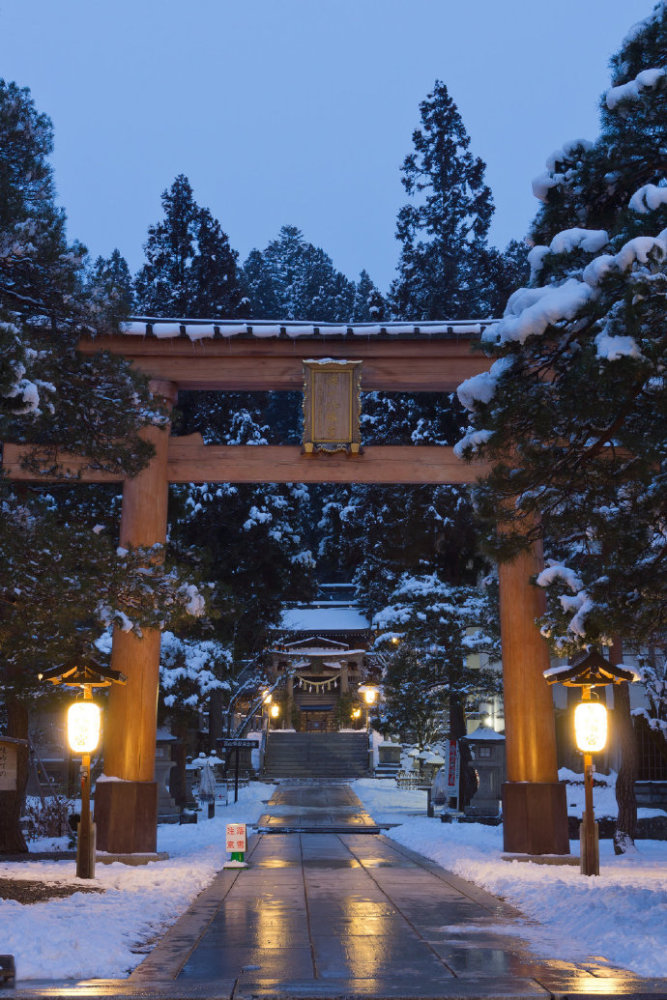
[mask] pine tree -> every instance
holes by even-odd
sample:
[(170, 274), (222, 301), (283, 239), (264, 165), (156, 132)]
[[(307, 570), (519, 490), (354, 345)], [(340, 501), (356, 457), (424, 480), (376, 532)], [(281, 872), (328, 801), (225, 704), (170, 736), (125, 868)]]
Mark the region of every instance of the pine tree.
[(322, 514), (318, 529), (320, 536), (318, 556), (339, 579), (354, 581), (359, 603), (371, 617), (387, 604), (390, 595), (403, 574), (433, 574), (452, 585), (473, 584), (484, 564), (478, 551), (469, 498), (465, 490), (447, 486), (416, 486), (408, 490), (398, 487), (351, 485), (343, 493), (331, 491), (322, 505)]
[(590, 645), (608, 646), (618, 636), (628, 645), (665, 647), (666, 633), (667, 536), (664, 513), (667, 424), (664, 384), (665, 342), (664, 307), (667, 290), (667, 195), (664, 148), (667, 111), (667, 5), (661, 1), (648, 19), (633, 29), (612, 61), (612, 86), (602, 99), (601, 132), (595, 143), (572, 142), (551, 157), (533, 189), (543, 203), (533, 226), (532, 281), (510, 298), (502, 321), (485, 334), (485, 350), (495, 360), (490, 372), (463, 383), (458, 392), (471, 414), (471, 428), (459, 447), (463, 453), (479, 452), (497, 464), (476, 493), (479, 510), (489, 520), (488, 543), (501, 558), (543, 535), (549, 563), (536, 582), (546, 588), (548, 609), (541, 626), (557, 653), (571, 656)]
[(216, 637), (230, 645), (236, 662), (263, 649), (269, 625), (277, 623), (283, 601), (308, 598), (312, 592), (313, 560), (300, 531), (300, 523), (306, 516), (301, 507), (309, 502), (307, 491), (300, 485), (277, 486), (261, 484), (252, 487), (228, 484), (206, 484), (180, 488), (176, 493), (171, 516), (173, 542), (177, 549), (196, 550), (202, 575), (213, 585), (212, 602), (219, 612), (215, 627)]
[(570, 144), (552, 158), (547, 175), (535, 187), (546, 200), (534, 223), (533, 236), (549, 242), (531, 250), (533, 282), (510, 297), (504, 319), (485, 334), (485, 350), (495, 361), (490, 373), (465, 382), (458, 392), (471, 414), (471, 429), (459, 449), (470, 454), (475, 449), (500, 463), (476, 496), (490, 522), (500, 516), (502, 531), (491, 534), (490, 541), (502, 556), (544, 533), (558, 562), (542, 577), (551, 599), (547, 627), (557, 648), (570, 655), (589, 643), (607, 643), (615, 633), (638, 643), (663, 640), (665, 629), (665, 578), (664, 487), (667, 413), (664, 403), (665, 332), (662, 316), (667, 285), (667, 199), (661, 153), (664, 124), (667, 119), (667, 77), (656, 69), (667, 60), (667, 10), (662, 4), (613, 59), (613, 86), (606, 94), (601, 134), (595, 145)]
[(494, 209), (490, 188), (484, 183), (485, 163), (469, 151), (470, 140), (458, 110), (445, 85), (437, 80), (434, 89), (420, 105), (421, 128), (414, 130), (412, 138), (414, 151), (405, 158), (402, 168), (402, 183), (412, 201), (399, 210), (396, 235), (401, 244), (399, 273), (391, 288), (391, 304), (396, 316), (413, 320), (430, 320), (489, 316), (493, 290), (488, 279), (486, 254), (487, 234)]
[[(205, 484), (172, 489), (170, 505), (171, 543), (181, 559), (193, 562), (212, 586), (212, 603), (217, 612), (214, 628), (215, 638), (232, 648), (236, 662), (262, 647), (268, 624), (276, 622), (283, 599), (309, 596), (312, 586), (312, 558), (303, 542), (300, 524), (307, 493), (298, 487), (263, 484), (253, 485)], [(165, 221), (150, 228), (145, 248), (147, 261), (135, 281), (140, 308), (157, 315), (225, 317), (249, 307), (242, 294), (256, 295), (255, 278), (262, 274), (266, 261), (254, 251), (250, 256), (249, 272), (242, 274), (243, 292), (236, 276), (236, 252), (231, 250), (218, 221), (196, 205), (188, 180), (180, 175), (162, 197)], [(179, 395), (179, 412), (173, 428), (178, 435), (201, 433), (207, 443), (264, 445), (280, 434), (294, 435), (301, 409), (274, 398), (276, 394), (190, 392)], [(287, 257), (295, 256), (303, 286), (305, 270), (299, 257), (305, 245), (295, 230), (285, 241)], [(310, 285), (321, 280), (316, 268)]]
[(138, 308), (148, 314), (195, 318), (228, 318), (238, 315), (242, 298), (237, 273), (237, 252), (231, 249), (227, 235), (207, 208), (200, 207), (195, 201), (191, 185), (185, 175), (179, 175), (162, 195), (164, 220), (150, 227), (145, 249), (147, 261), (137, 276), (135, 285)]

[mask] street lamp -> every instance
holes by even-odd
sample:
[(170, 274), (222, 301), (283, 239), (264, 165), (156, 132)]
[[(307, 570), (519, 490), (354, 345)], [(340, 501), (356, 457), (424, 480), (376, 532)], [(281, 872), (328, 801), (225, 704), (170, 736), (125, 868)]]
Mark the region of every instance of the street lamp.
[(67, 729), (69, 746), (73, 753), (81, 756), (80, 778), (81, 798), (81, 812), (78, 835), (77, 848), (76, 875), (80, 878), (95, 878), (95, 827), (91, 820), (90, 799), (90, 756), (98, 747), (101, 728), (101, 710), (92, 700), (92, 689), (86, 684), (83, 688), (83, 701), (76, 702), (70, 706), (67, 716)]
[(609, 662), (594, 650), (587, 653), (575, 663), (552, 668), (544, 672), (546, 679), (551, 684), (556, 683), (582, 688), (582, 699), (575, 709), (574, 721), (576, 746), (583, 753), (585, 800), (585, 806), (580, 829), (580, 872), (588, 876), (599, 875), (599, 842), (598, 825), (594, 818), (593, 799), (593, 754), (604, 750), (607, 738), (607, 714), (606, 707), (591, 697), (592, 689), (610, 684), (635, 681), (638, 677), (632, 669)]
[(269, 712), (271, 719), (276, 720), (280, 717), (280, 705), (274, 702), (270, 706)]
[(607, 727), (607, 710), (601, 703), (591, 700), (591, 686), (584, 686), (582, 690), (582, 700), (575, 710), (575, 738), (578, 749), (583, 753), (585, 800), (585, 806), (580, 829), (580, 872), (585, 875), (599, 875), (599, 829), (594, 817), (593, 798), (593, 753), (602, 751), (606, 745)]
[(120, 672), (101, 665), (89, 657), (80, 657), (61, 666), (55, 667), (38, 675), (39, 680), (66, 687), (79, 687), (83, 693), (83, 700), (70, 705), (67, 715), (67, 736), (69, 746), (73, 753), (81, 756), (81, 814), (79, 823), (77, 845), (76, 876), (80, 878), (95, 878), (95, 827), (91, 820), (90, 799), (91, 786), (90, 756), (98, 747), (101, 729), (101, 709), (93, 701), (93, 689), (107, 687), (114, 683), (126, 684), (126, 677)]
[(363, 696), (366, 712), (366, 727), (370, 732), (370, 710), (375, 703), (378, 697), (379, 691), (377, 687), (371, 684), (363, 684), (358, 687), (358, 692)]

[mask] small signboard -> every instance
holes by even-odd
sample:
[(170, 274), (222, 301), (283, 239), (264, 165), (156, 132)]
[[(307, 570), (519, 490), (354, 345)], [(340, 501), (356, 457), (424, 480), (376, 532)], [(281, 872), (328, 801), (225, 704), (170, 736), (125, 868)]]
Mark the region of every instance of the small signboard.
[(245, 824), (226, 824), (226, 848), (227, 852), (233, 854), (237, 853), (245, 854), (247, 847), (247, 836)]
[(447, 740), (445, 746), (445, 763), (446, 789), (449, 797), (456, 797), (456, 806), (458, 809), (459, 780), (460, 776), (460, 756), (457, 740)]
[(259, 747), (259, 740), (236, 738), (223, 738), (217, 741), (221, 748), (226, 749), (254, 749)]
[(17, 765), (17, 745), (11, 742), (6, 742), (0, 739), (0, 791), (13, 791), (17, 790), (17, 778), (18, 774)]

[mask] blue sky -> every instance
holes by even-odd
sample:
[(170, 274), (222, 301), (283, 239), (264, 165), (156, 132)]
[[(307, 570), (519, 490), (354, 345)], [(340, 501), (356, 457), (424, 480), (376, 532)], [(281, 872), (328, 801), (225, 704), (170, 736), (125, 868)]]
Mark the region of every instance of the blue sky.
[(524, 235), (536, 208), (530, 180), (542, 171), (546, 157), (566, 140), (597, 135), (598, 101), (609, 82), (608, 61), (631, 25), (651, 12), (654, 0), (456, 0), (161, 0), (0, 0), (0, 76), (31, 88), (37, 106), (54, 120), (56, 148), (53, 160), (59, 197), (68, 212), (70, 237), (82, 240), (96, 256), (119, 248), (134, 270), (141, 264), (148, 225), (161, 217), (160, 194), (179, 172), (189, 176), (197, 201), (215, 214), (243, 259), (251, 248), (265, 246), (283, 224), (297, 224), (309, 240), (325, 248), (339, 268), (354, 279), (364, 266), (384, 292), (392, 279), (399, 253), (394, 234), (397, 210), (405, 200), (399, 167), (411, 147), (411, 132), (419, 124), (419, 105), (438, 78), (445, 82), (459, 107), (472, 141), (472, 151), (484, 159), (496, 206), (491, 240), (500, 246)]

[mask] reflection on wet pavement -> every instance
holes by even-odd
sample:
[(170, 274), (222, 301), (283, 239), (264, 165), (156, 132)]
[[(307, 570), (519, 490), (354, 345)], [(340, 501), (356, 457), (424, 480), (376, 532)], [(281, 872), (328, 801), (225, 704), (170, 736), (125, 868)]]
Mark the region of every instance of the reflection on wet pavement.
[[(602, 982), (611, 995), (610, 985), (638, 981), (622, 971), (616, 980), (608, 966), (604, 971), (536, 958), (515, 934), (502, 934), (502, 928), (518, 918), (517, 912), (494, 897), (381, 836), (349, 832), (272, 833), (258, 837), (247, 869), (239, 874), (224, 895), (203, 936), (182, 967), (177, 981), (186, 989), (227, 979), (237, 981), (236, 998), (278, 993), (284, 997), (350, 995), (387, 997), (480, 996), (547, 998), (557, 992), (599, 994)], [(327, 786), (327, 811), (321, 810), (323, 788), (298, 789), (294, 797), (306, 802), (310, 791), (321, 815), (335, 815), (335, 792), (339, 792), (344, 816), (353, 806), (350, 788)], [(294, 808), (289, 789), (279, 789), (275, 809)], [(272, 821), (273, 799), (265, 819)]]

